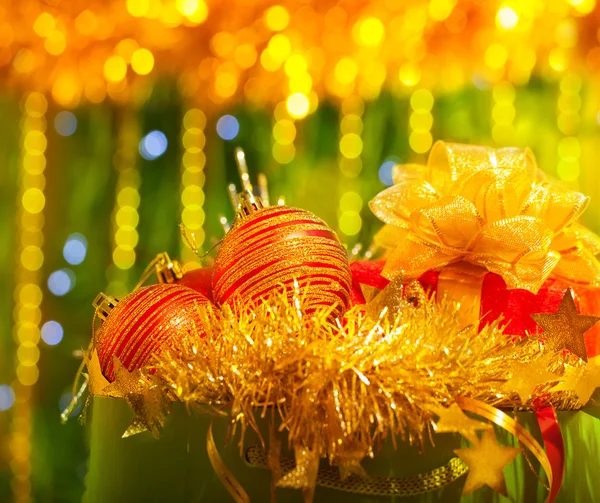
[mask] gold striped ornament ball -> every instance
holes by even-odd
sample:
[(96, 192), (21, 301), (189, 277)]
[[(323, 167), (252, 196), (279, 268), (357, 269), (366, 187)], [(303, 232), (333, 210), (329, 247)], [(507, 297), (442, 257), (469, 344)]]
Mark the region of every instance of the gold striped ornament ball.
[(351, 275), (347, 256), (334, 231), (309, 211), (283, 206), (274, 206), (261, 209), (239, 219), (225, 237), (215, 259), (213, 274), (213, 297), (218, 304), (230, 304), (234, 310), (253, 306), (278, 289), (286, 288), (290, 297), (294, 294), (293, 285), (296, 280), (305, 296), (305, 310), (307, 314), (318, 308), (324, 308), (336, 305), (334, 314), (339, 316), (345, 312), (350, 303)]
[(113, 357), (117, 357), (124, 366), (131, 372), (148, 364), (153, 354), (158, 354), (165, 349), (172, 346), (183, 337), (193, 333), (204, 335), (203, 325), (198, 312), (198, 306), (206, 306), (212, 304), (205, 296), (189, 288), (174, 284), (155, 284), (135, 290), (116, 304), (102, 324), (97, 335), (96, 347), (102, 372), (111, 383), (114, 379)]

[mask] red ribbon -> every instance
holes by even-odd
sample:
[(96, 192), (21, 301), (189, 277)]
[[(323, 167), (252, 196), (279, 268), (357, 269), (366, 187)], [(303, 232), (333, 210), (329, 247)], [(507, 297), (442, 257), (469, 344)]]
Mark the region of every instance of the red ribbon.
[(553, 477), (553, 482), (550, 490), (549, 503), (552, 503), (556, 497), (561, 487), (564, 474), (565, 456), (563, 440), (555, 409), (551, 405), (537, 409), (535, 412), (542, 435), (545, 447), (546, 453), (551, 465)]
[[(497, 274), (489, 273), (484, 276), (481, 288), (480, 310), (483, 323), (481, 327), (501, 317), (505, 319), (504, 333), (524, 337), (527, 333), (540, 335), (541, 329), (530, 316), (535, 313), (553, 313), (557, 311), (568, 285), (560, 280), (553, 278), (547, 280), (537, 294), (520, 289), (508, 289), (503, 279)], [(390, 282), (380, 275), (385, 263), (384, 259), (374, 261), (356, 261), (351, 263), (352, 281), (352, 304), (366, 303), (359, 284), (368, 285), (382, 290)], [(596, 289), (588, 290), (575, 287), (576, 302), (582, 314), (597, 315), (600, 310), (600, 292)], [(588, 355), (590, 358), (600, 354), (600, 324), (596, 325), (585, 336)], [(437, 291), (438, 285), (439, 271), (429, 271), (418, 278), (420, 282), (427, 291)]]

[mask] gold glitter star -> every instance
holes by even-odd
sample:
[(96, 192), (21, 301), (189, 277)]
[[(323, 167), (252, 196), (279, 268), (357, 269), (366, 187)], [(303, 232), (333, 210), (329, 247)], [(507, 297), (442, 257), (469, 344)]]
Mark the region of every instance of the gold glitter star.
[(120, 361), (117, 357), (113, 357), (113, 365), (115, 377), (115, 380), (111, 383), (103, 390), (104, 394), (113, 397), (125, 397), (129, 394), (134, 393), (141, 393), (144, 386), (144, 379), (139, 368), (131, 373), (127, 369)]
[(319, 456), (313, 451), (303, 447), (295, 449), (295, 455), (296, 467), (281, 478), (277, 483), (277, 487), (283, 487), (301, 489), (304, 495), (305, 501), (312, 501), (314, 496), (314, 490), (318, 473), (319, 463)]
[(168, 411), (169, 403), (160, 386), (154, 384), (150, 377), (144, 375), (139, 368), (130, 373), (125, 366), (115, 357), (113, 358), (115, 381), (103, 389), (103, 394), (109, 396), (118, 398), (122, 397), (128, 402), (134, 413), (134, 418), (123, 435), (124, 438), (149, 430), (154, 437), (158, 438)]
[(469, 439), (476, 437), (475, 431), (489, 429), (491, 425), (469, 418), (456, 403), (447, 408), (439, 408), (435, 410), (435, 414), (439, 416), (439, 419), (435, 425), (434, 428), (437, 433), (457, 432)]
[(574, 301), (572, 291), (567, 289), (559, 308), (555, 314), (532, 314), (531, 316), (536, 322), (540, 326), (544, 329), (544, 335), (548, 338), (548, 342), (553, 349), (557, 351), (567, 349), (582, 359), (587, 362), (588, 358), (584, 338), (584, 333), (592, 327), (600, 318), (592, 316), (587, 316), (578, 314)]
[(575, 369), (571, 367), (567, 371), (564, 380), (552, 389), (552, 391), (574, 391), (582, 405), (586, 405), (594, 393), (596, 389), (600, 388), (600, 365), (588, 365), (584, 368)]
[(553, 381), (558, 381), (560, 378), (547, 370), (548, 363), (546, 358), (541, 358), (530, 363), (525, 363), (515, 362), (511, 367), (511, 377), (503, 386), (504, 390), (508, 392), (516, 392), (519, 396), (522, 403), (525, 404), (529, 399), (533, 391), (537, 386)]
[(88, 372), (87, 376), (88, 378), (88, 387), (91, 395), (104, 395), (104, 390), (109, 384), (102, 372), (97, 351), (93, 350), (90, 357), (89, 353), (86, 365)]
[(469, 467), (467, 479), (463, 488), (463, 495), (466, 495), (486, 485), (492, 488), (493, 490), (506, 496), (506, 488), (503, 470), (508, 465), (515, 459), (520, 452), (519, 448), (508, 447), (497, 445), (495, 433), (493, 429), (489, 429), (483, 433), (481, 440), (477, 440), (471, 448), (454, 449), (455, 454)]

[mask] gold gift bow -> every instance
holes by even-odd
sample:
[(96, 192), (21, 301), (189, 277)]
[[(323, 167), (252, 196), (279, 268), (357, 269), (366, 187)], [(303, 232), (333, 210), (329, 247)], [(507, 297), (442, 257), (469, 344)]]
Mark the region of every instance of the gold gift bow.
[(377, 195), (370, 203), (371, 211), (386, 224), (376, 235), (375, 242), (387, 250), (387, 261), (382, 274), (389, 279), (401, 275), (408, 280), (415, 279), (426, 271), (462, 261), (480, 266), (503, 277), (509, 288), (521, 288), (536, 293), (550, 274), (574, 284), (600, 286), (600, 263), (595, 257), (600, 251), (600, 237), (575, 222), (588, 205), (588, 198), (581, 193), (563, 190), (544, 179), (530, 150), (513, 148), (494, 149), (487, 147), (436, 142), (426, 166), (412, 164), (397, 166), (394, 173), (394, 185)]

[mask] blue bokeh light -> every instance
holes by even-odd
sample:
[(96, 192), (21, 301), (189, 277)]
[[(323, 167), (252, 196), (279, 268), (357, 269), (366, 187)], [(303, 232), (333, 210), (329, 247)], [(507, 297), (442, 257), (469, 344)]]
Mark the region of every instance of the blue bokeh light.
[(70, 136), (74, 134), (77, 128), (77, 118), (72, 112), (68, 111), (62, 111), (57, 114), (54, 121), (54, 125), (56, 130), (60, 135), (65, 136)]
[(222, 139), (227, 140), (231, 140), (237, 137), (240, 129), (239, 121), (235, 117), (231, 115), (224, 115), (217, 121), (216, 128), (218, 134)]
[(166, 135), (162, 132), (158, 130), (153, 130), (142, 138), (139, 144), (139, 151), (142, 157), (147, 160), (153, 160), (164, 154), (168, 146), (168, 141)]
[(41, 337), (44, 342), (49, 345), (52, 346), (59, 344), (62, 340), (64, 335), (64, 331), (62, 325), (55, 321), (51, 320), (45, 323), (44, 323), (41, 329)]
[(82, 263), (85, 258), (87, 250), (87, 239), (81, 233), (74, 233), (68, 237), (63, 248), (63, 256), (68, 263), (72, 265), (77, 265)]
[(379, 169), (379, 178), (382, 183), (388, 186), (393, 185), (393, 177), (392, 175), (394, 166), (397, 164), (397, 161), (393, 159), (388, 159), (382, 163)]
[(62, 296), (69, 292), (75, 286), (75, 274), (70, 269), (63, 269), (52, 272), (49, 276), (47, 284), (51, 293), (57, 296)]
[(15, 399), (15, 395), (13, 389), (8, 385), (0, 385), (0, 411), (5, 411), (11, 408), (14, 403)]

